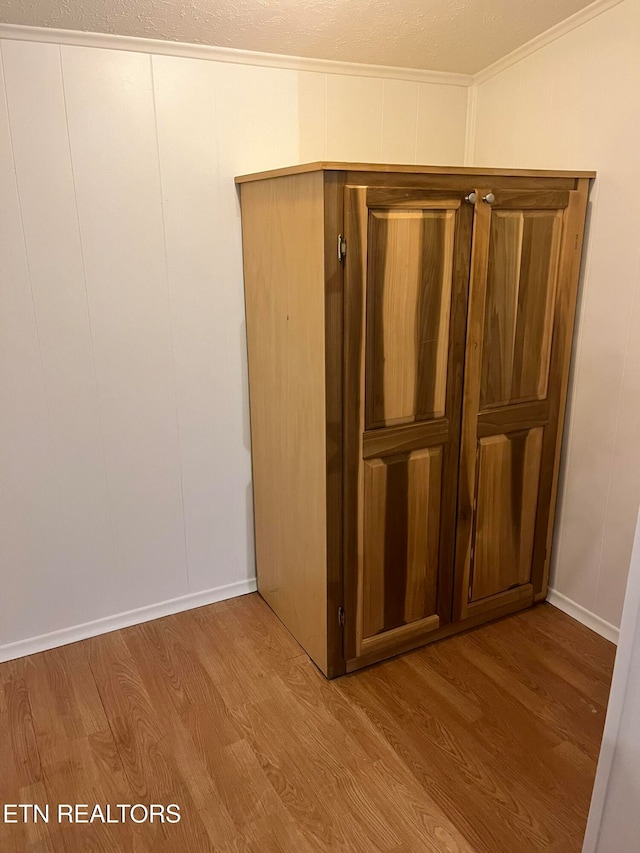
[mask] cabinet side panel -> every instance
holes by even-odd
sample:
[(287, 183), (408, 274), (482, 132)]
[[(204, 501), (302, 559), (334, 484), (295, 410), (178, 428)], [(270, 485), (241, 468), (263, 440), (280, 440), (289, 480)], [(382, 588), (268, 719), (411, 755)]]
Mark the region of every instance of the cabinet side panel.
[(249, 183), (242, 186), (242, 222), (250, 395), (256, 554), (259, 591), (301, 645), (326, 674), (327, 664), (326, 431), (325, 393), (324, 264), (324, 185), (321, 171)]

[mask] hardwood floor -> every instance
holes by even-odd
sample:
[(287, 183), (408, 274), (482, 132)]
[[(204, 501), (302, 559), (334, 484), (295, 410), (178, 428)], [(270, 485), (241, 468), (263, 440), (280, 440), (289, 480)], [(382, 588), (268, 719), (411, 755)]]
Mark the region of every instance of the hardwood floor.
[[(32, 851), (161, 851), (243, 853), (310, 853), (314, 851), (490, 853), (579, 852), (582, 841), (605, 714), (615, 647), (547, 604), (328, 683), (256, 594), (158, 620), (0, 666), (0, 803), (51, 804), (50, 823), (0, 824), (1, 853)], [(58, 804), (179, 804), (180, 823), (57, 824), (54, 812)]]

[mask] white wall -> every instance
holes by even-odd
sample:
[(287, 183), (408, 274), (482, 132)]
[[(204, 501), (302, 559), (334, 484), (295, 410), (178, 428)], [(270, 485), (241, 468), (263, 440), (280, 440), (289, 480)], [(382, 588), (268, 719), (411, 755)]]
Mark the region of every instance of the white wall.
[[(0, 659), (160, 613), (206, 601), (252, 589), (253, 578), (240, 224), (234, 174), (318, 159), (461, 164), (468, 92), (461, 78), (364, 76), (315, 63), (302, 71), (284, 58), (280, 68), (228, 62), (121, 50), (6, 39), (0, 41), (0, 581)], [(640, 0), (626, 0), (496, 73), (483, 73), (473, 88), (467, 138), (473, 165), (598, 169), (592, 197), (552, 579), (557, 602), (606, 632), (619, 624), (640, 484), (640, 309), (637, 297), (640, 262), (640, 164), (636, 144), (640, 131)]]
[(157, 607), (121, 618), (117, 614), (172, 600), (166, 611), (249, 590), (253, 576), (240, 222), (233, 175), (322, 158), (398, 162), (459, 163), (463, 159), (467, 90), (464, 86), (302, 71), (96, 48), (5, 40), (0, 43), (0, 409), (0, 660), (160, 613)]
[(476, 165), (550, 168), (595, 169), (599, 175), (592, 192), (586, 261), (582, 286), (563, 475), (556, 534), (552, 587), (568, 600), (554, 599), (582, 619), (589, 616), (572, 607), (573, 602), (613, 626), (619, 626), (640, 491), (640, 306), (639, 299), (640, 235), (640, 97), (640, 0), (626, 0), (476, 86), (476, 121), (471, 162)]

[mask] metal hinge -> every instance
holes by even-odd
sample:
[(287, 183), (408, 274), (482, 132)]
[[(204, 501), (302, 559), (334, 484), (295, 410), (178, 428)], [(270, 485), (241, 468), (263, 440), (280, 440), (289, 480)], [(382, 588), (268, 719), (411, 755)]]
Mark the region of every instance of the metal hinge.
[(345, 623), (345, 612), (342, 606), (338, 606), (338, 623), (341, 628), (344, 627)]
[(346, 240), (344, 239), (342, 234), (339, 234), (337, 240), (337, 252), (338, 260), (341, 262), (344, 258), (346, 256), (347, 248)]

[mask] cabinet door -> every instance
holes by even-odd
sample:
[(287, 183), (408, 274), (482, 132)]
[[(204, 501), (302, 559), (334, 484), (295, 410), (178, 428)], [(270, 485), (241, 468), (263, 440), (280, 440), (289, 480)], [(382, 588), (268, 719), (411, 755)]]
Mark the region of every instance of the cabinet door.
[(473, 211), (461, 192), (356, 187), (346, 189), (345, 350), (345, 569), (347, 616), (345, 639), (347, 661), (388, 653), (441, 628), (451, 617), (454, 540), (464, 343)]
[[(584, 193), (561, 191), (496, 191), (493, 205), (479, 200), (476, 206), (465, 373), (456, 562), (456, 604), (453, 616), (459, 620), (487, 611), (526, 603), (546, 593), (545, 568), (550, 517), (559, 448), (559, 426), (564, 400), (584, 211)], [(476, 192), (479, 199), (491, 192), (487, 189)]]

